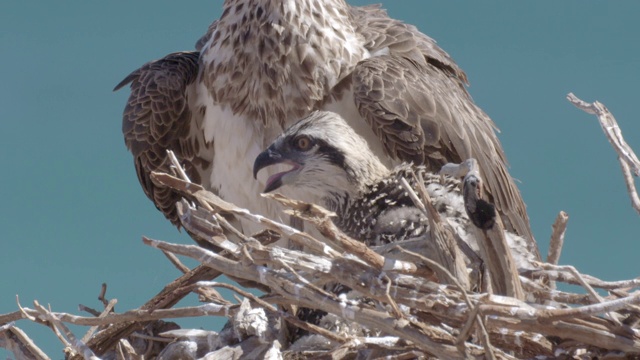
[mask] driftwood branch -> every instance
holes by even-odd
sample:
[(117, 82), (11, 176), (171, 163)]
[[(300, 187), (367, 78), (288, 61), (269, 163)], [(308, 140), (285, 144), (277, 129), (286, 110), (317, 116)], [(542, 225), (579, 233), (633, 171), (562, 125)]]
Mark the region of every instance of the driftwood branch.
[(637, 177), (640, 176), (640, 161), (631, 147), (626, 142), (623, 137), (622, 132), (615, 118), (605, 106), (598, 101), (592, 103), (588, 103), (576, 97), (573, 93), (569, 93), (566, 98), (578, 108), (590, 114), (596, 115), (600, 125), (608, 140), (618, 155), (618, 159), (620, 163), (633, 208), (640, 214), (640, 199), (638, 195), (633, 176)]
[(547, 258), (547, 262), (551, 264), (558, 264), (560, 257), (564, 241), (565, 234), (569, 217), (564, 211), (561, 211), (556, 218), (555, 222), (552, 226), (552, 232), (550, 244)]

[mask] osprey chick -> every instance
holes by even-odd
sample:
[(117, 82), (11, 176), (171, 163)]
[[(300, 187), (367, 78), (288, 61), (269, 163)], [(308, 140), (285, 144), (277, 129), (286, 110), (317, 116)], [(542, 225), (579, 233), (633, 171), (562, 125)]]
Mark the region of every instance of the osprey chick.
[[(255, 159), (253, 170), (254, 176), (262, 169), (275, 164), (288, 164), (291, 169), (271, 175), (263, 192), (270, 192), (284, 186), (298, 188), (300, 194), (307, 194), (306, 198), (299, 199), (307, 202), (319, 197), (325, 206), (336, 213), (334, 223), (349, 236), (364, 241), (369, 247), (427, 236), (429, 232), (429, 222), (422, 211), (418, 209), (400, 183), (400, 179), (404, 177), (415, 190), (416, 184), (411, 172), (421, 173), (425, 181), (425, 186), (431, 197), (437, 210), (454, 224), (457, 232), (476, 250), (475, 240), (469, 239), (471, 222), (466, 214), (458, 180), (446, 177), (443, 182), (440, 176), (426, 170), (424, 166), (402, 164), (391, 170), (386, 168), (370, 150), (365, 140), (361, 137), (337, 114), (331, 112), (317, 111), (302, 119), (289, 128)], [(537, 249), (529, 247), (525, 239), (514, 234), (506, 233), (518, 263), (536, 260)]]

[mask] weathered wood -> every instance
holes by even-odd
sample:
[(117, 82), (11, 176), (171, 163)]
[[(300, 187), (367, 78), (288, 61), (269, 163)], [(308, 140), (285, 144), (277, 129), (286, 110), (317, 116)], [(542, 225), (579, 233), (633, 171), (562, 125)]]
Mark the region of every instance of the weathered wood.
[[(164, 346), (163, 356), (190, 358), (220, 356), (279, 358), (334, 358), (355, 357), (364, 349), (372, 356), (400, 359), (416, 357), (513, 359), (538, 357), (605, 358), (619, 356), (640, 357), (640, 278), (617, 281), (604, 281), (580, 272), (572, 266), (558, 265), (567, 217), (561, 212), (555, 224), (547, 263), (535, 261), (523, 268), (516, 269), (499, 218), (491, 215), (489, 204), (482, 203), (481, 178), (467, 178), (465, 193), (467, 209), (479, 226), (475, 235), (480, 245), (481, 261), (432, 210), (427, 196), (414, 194), (416, 205), (424, 209), (430, 221), (432, 243), (422, 244), (415, 239), (371, 249), (358, 240), (347, 237), (331, 221), (331, 213), (317, 206), (274, 196), (292, 214), (318, 229), (327, 238), (325, 243), (291, 227), (235, 206), (194, 184), (167, 174), (153, 173), (152, 179), (181, 193), (190, 200), (180, 205), (185, 227), (201, 239), (226, 251), (218, 253), (193, 245), (179, 245), (145, 238), (144, 243), (162, 250), (181, 271), (187, 271), (174, 255), (188, 256), (203, 264), (178, 278), (140, 308), (119, 314), (111, 313), (115, 300), (107, 301), (104, 292), (100, 297), (106, 308), (87, 317), (55, 312), (36, 303), (34, 310), (18, 304), (19, 311), (0, 316), (0, 345), (12, 348), (17, 357), (41, 359), (47, 358), (13, 322), (25, 319), (50, 326), (62, 342), (69, 359), (95, 358), (106, 356), (117, 358), (154, 358)], [(600, 118), (603, 129), (618, 152), (625, 174), (640, 171), (640, 163), (625, 142), (615, 121), (601, 103), (587, 104), (575, 99), (571, 102)], [(162, 338), (134, 332), (149, 324), (163, 330), (162, 321), (187, 316), (223, 316), (231, 319), (223, 331), (177, 330), (167, 326)], [(262, 285), (269, 293), (259, 297), (231, 285), (209, 281), (221, 274)], [(270, 232), (243, 234), (221, 215), (230, 215), (260, 224)], [(467, 276), (479, 262), (488, 269), (492, 292), (475, 291), (479, 285)], [(328, 312), (319, 325), (306, 322), (294, 313), (299, 306)], [(207, 305), (174, 308), (178, 301), (193, 291), (206, 298)], [(219, 287), (230, 289), (244, 298), (241, 305), (230, 303), (214, 290)], [(283, 321), (308, 331), (310, 335), (298, 339), (285, 336)], [(336, 282), (352, 290), (339, 296), (321, 286)], [(81, 342), (67, 324), (92, 327)], [(584, 291), (557, 291), (552, 282), (562, 282), (580, 286)], [(282, 248), (275, 240), (285, 236), (305, 250)], [(608, 290), (609, 296), (600, 295), (595, 289)], [(633, 199), (636, 190), (628, 185)], [(457, 259), (470, 258), (464, 265)]]

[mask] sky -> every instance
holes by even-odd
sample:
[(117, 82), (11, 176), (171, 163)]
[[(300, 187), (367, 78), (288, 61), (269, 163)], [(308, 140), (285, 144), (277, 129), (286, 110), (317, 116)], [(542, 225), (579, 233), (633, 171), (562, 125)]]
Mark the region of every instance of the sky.
[[(141, 244), (141, 236), (189, 244), (190, 239), (173, 228), (142, 193), (121, 133), (121, 116), (129, 89), (113, 93), (112, 88), (128, 74), (146, 62), (179, 50), (192, 50), (196, 41), (220, 13), (222, 1), (193, 0), (186, 3), (166, 0), (112, 1), (106, 2), (71, 0), (63, 2), (0, 1), (0, 137), (0, 167), (3, 174), (0, 189), (0, 314), (17, 311), (16, 294), (24, 306), (32, 307), (35, 299), (57, 311), (77, 313), (78, 303), (101, 309), (97, 298), (102, 282), (108, 283), (107, 298), (118, 298), (117, 312), (138, 307), (179, 274), (160, 252)], [(436, 40), (468, 74), (471, 95), (502, 131), (499, 136), (526, 203), (532, 226), (543, 255), (547, 251), (551, 225), (561, 209), (571, 216), (560, 263), (574, 265), (581, 271), (610, 281), (640, 276), (637, 254), (640, 250), (638, 214), (632, 209), (616, 157), (594, 117), (575, 108), (564, 99), (569, 91), (586, 101), (601, 100), (615, 115), (628, 143), (640, 152), (640, 125), (637, 112), (637, 85), (640, 81), (639, 1), (562, 1), (512, 2), (507, 0), (478, 2), (406, 0), (381, 2), (391, 16), (413, 24)], [(49, 330), (23, 320), (17, 323), (54, 359), (63, 359), (62, 347)], [(218, 330), (221, 319), (199, 319), (180, 323)], [(86, 328), (72, 328), (80, 337)], [(349, 1), (361, 6), (367, 1)], [(0, 348), (0, 358), (8, 357)]]

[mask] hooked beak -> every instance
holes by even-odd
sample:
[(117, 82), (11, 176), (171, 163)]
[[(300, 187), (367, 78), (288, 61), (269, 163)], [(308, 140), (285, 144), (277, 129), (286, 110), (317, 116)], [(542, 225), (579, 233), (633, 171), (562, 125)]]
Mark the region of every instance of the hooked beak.
[(253, 169), (253, 173), (254, 179), (257, 179), (257, 173), (262, 169), (269, 166), (282, 163), (293, 165), (290, 170), (274, 174), (269, 177), (263, 193), (268, 193), (277, 189), (284, 185), (283, 178), (286, 175), (299, 169), (300, 169), (301, 165), (285, 157), (271, 146), (269, 148), (258, 155), (254, 162)]

